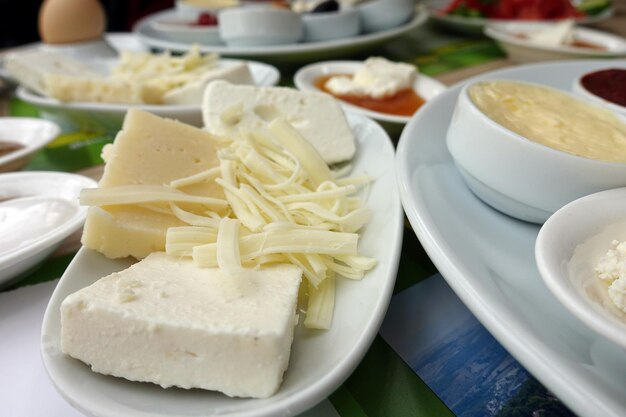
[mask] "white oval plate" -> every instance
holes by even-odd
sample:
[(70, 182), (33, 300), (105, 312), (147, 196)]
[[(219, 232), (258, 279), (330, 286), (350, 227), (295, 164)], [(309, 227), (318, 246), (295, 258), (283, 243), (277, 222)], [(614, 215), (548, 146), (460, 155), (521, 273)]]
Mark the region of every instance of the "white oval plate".
[[(567, 310), (546, 287), (535, 265), (534, 248), (539, 226), (513, 219), (490, 208), (469, 191), (456, 168), (446, 147), (445, 138), (459, 92), (465, 83), (461, 83), (449, 89), (423, 107), (405, 127), (397, 148), (396, 167), (403, 206), (414, 230), (428, 254), (451, 287), (474, 314), (514, 357), (579, 416), (622, 417), (626, 415), (626, 354), (622, 348), (591, 330)], [(583, 73), (607, 67), (612, 61), (589, 60), (518, 66), (488, 73), (470, 79), (465, 82), (498, 78), (540, 83), (568, 91), (574, 79)]]
[[(223, 56), (254, 57), (283, 57), (290, 56), (315, 58), (317, 60), (329, 53), (338, 54), (365, 51), (375, 45), (380, 44), (402, 35), (423, 24), (427, 20), (428, 14), (424, 8), (419, 8), (414, 16), (409, 22), (392, 29), (345, 38), (326, 41), (312, 42), (277, 45), (237, 47), (222, 45), (199, 45), (199, 49), (204, 52), (215, 52)], [(182, 52), (189, 50), (193, 44), (186, 42), (174, 42), (166, 39), (152, 28), (151, 21), (170, 15), (173, 11), (167, 10), (149, 16), (139, 21), (134, 27), (134, 31), (143, 43), (149, 47)]]
[(93, 373), (87, 365), (60, 353), (60, 305), (66, 296), (94, 282), (100, 278), (129, 266), (129, 261), (110, 260), (91, 250), (82, 248), (61, 279), (51, 299), (44, 317), (42, 332), (42, 350), (43, 362), (53, 383), (66, 400), (86, 414), (101, 417), (129, 417), (238, 416), (291, 416), (310, 408), (330, 394), (350, 375), (368, 349), (377, 332), (386, 311), (395, 281), (402, 241), (403, 217), (393, 168), (394, 150), (388, 136), (377, 123), (361, 116), (349, 115), (349, 121), (357, 137), (357, 154), (353, 161), (353, 173), (365, 173), (376, 178), (368, 191), (367, 205), (372, 211), (371, 221), (364, 229), (359, 240), (359, 252), (378, 259), (378, 265), (360, 281), (338, 279), (336, 306), (332, 328), (327, 331), (312, 331), (303, 328), (301, 324), (297, 327), (289, 366), (283, 384), (275, 395), (266, 399), (238, 399), (203, 390), (163, 389), (154, 384), (132, 382), (122, 379)]
[(12, 171), (22, 168), (28, 161), (34, 152), (42, 148), (58, 136), (61, 130), (55, 123), (42, 119), (22, 117), (8, 117), (4, 118), (0, 118), (0, 140), (14, 142), (24, 147), (0, 157), (0, 172)]
[[(294, 76), (294, 82), (297, 88), (304, 91), (320, 91), (315, 85), (315, 80), (324, 75), (335, 74), (354, 74), (364, 63), (360, 61), (327, 61), (308, 65), (298, 70)], [(413, 87), (417, 94), (427, 101), (433, 98), (442, 92), (447, 88), (444, 84), (434, 79), (419, 73)], [(370, 110), (339, 100), (346, 111), (366, 116), (379, 121), (401, 124), (405, 124), (410, 120), (411, 116), (402, 116), (383, 113)]]
[(512, 22), (508, 23), (498, 23), (490, 24), (485, 27), (484, 33), (499, 43), (512, 60), (525, 63), (546, 60), (594, 58), (605, 58), (626, 56), (626, 39), (609, 33), (582, 27), (574, 27), (574, 33), (577, 40), (591, 43), (604, 48), (603, 50), (562, 45), (558, 46), (544, 45), (529, 41), (516, 35), (529, 33), (535, 30), (544, 28), (550, 23), (523, 22)]
[(626, 187), (592, 194), (574, 201), (555, 212), (544, 224), (537, 237), (535, 248), (536, 261), (540, 273), (547, 286), (566, 308), (596, 332), (626, 349), (626, 313), (622, 313), (608, 298), (606, 287), (596, 275), (594, 268), (600, 259), (610, 249), (612, 240), (626, 241)]
[[(81, 227), (85, 219), (87, 208), (79, 205), (78, 198), (80, 191), (84, 188), (96, 186), (96, 182), (84, 176), (66, 173), (52, 172), (40, 172), (32, 171), (0, 174), (0, 200), (10, 199), (5, 203), (14, 205), (20, 199), (33, 201), (43, 199), (59, 201), (68, 209), (68, 213), (56, 222), (55, 226), (40, 229), (41, 234), (33, 237), (27, 241), (16, 242), (16, 246), (0, 253), (0, 284), (8, 284), (20, 274), (35, 266), (47, 256), (67, 237)], [(25, 218), (20, 221), (30, 222), (43, 222), (42, 218)], [(2, 226), (8, 227), (8, 223)]]

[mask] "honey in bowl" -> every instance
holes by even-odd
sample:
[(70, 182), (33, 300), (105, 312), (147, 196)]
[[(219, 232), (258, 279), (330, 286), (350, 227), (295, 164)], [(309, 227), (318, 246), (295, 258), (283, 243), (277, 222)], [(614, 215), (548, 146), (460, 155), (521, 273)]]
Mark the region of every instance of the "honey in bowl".
[(0, 157), (2, 157), (18, 150), (22, 149), (25, 146), (21, 144), (16, 142), (0, 140)]
[(411, 88), (407, 88), (400, 90), (391, 96), (380, 98), (374, 98), (366, 95), (336, 94), (329, 90), (326, 86), (326, 82), (331, 78), (337, 76), (351, 77), (351, 74), (329, 74), (318, 77), (313, 84), (319, 89), (334, 96), (335, 97), (350, 104), (370, 110), (382, 113), (404, 116), (412, 116), (426, 101)]

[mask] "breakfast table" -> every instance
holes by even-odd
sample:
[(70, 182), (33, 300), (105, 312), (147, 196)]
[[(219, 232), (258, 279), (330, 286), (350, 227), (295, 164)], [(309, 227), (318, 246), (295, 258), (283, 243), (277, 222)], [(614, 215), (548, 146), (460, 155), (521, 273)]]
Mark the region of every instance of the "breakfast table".
[[(44, 311), (54, 287), (79, 248), (80, 233), (75, 233), (62, 244), (44, 263), (21, 279), (0, 290), (0, 365), (4, 371), (0, 382), (0, 414), (7, 417), (44, 416), (76, 416), (83, 415), (63, 400), (48, 379), (40, 359), (39, 348), (40, 327)], [(301, 415), (310, 417), (321, 416), (359, 417), (392, 416), (421, 416), (488, 415), (470, 411), (469, 405), (460, 408), (441, 399), (439, 393), (416, 373), (407, 359), (400, 354), (387, 335), (393, 333), (394, 317), (389, 314), (376, 338), (355, 371), (326, 399)], [(509, 60), (493, 40), (481, 36), (471, 37), (447, 31), (430, 22), (373, 50), (344, 57), (353, 60), (361, 60), (371, 56), (383, 56), (391, 60), (408, 62), (416, 65), (420, 72), (451, 86), (474, 76), (498, 69), (508, 68), (518, 64)], [(79, 173), (97, 180), (102, 173), (101, 148), (114, 139), (108, 132), (64, 131), (59, 137), (36, 155), (25, 169), (36, 171), (59, 171)], [(445, 282), (406, 220), (392, 304), (406, 291), (423, 281)], [(13, 88), (0, 79), (0, 115), (38, 117), (38, 109), (16, 98)], [(614, 1), (614, 15), (594, 24), (590, 27), (626, 37), (626, 1)], [(283, 86), (293, 86), (293, 76), (297, 69), (308, 62), (278, 62)], [(132, 33), (108, 34), (112, 43), (121, 41), (127, 46), (138, 49), (144, 48)], [(400, 138), (402, 127), (385, 126), (395, 145)], [(567, 406), (578, 412), (574, 405), (567, 403), (557, 408), (559, 414), (544, 415), (573, 415)], [(437, 305), (424, 314), (438, 315)]]

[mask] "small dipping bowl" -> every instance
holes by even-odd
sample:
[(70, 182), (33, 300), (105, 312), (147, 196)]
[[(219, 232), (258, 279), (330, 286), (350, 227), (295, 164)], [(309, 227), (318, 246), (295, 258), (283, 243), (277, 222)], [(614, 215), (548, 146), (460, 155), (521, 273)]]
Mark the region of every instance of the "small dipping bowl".
[(221, 44), (218, 25), (208, 26), (192, 24), (198, 19), (184, 18), (178, 18), (176, 19), (171, 19), (155, 20), (151, 22), (151, 27), (157, 32), (161, 34), (164, 38), (175, 42), (192, 43), (196, 43), (208, 45), (217, 45)]
[(363, 32), (368, 33), (376, 32), (393, 28), (405, 23), (411, 19), (415, 12), (416, 4), (416, 0), (370, 0), (355, 6), (359, 13), (361, 21), (361, 27)]
[[(605, 107), (625, 117), (626, 117), (626, 104), (622, 105), (598, 94), (598, 92), (594, 92), (598, 85), (605, 83), (605, 89), (610, 91), (610, 94), (614, 94), (618, 95), (626, 102), (626, 66), (619, 67), (617, 61), (614, 67), (604, 69), (584, 74), (575, 80), (572, 89), (573, 92), (595, 103)], [(596, 87), (594, 88), (591, 83)]]
[(47, 120), (35, 118), (17, 117), (5, 117), (0, 119), (0, 142), (6, 142), (7, 144), (16, 145), (16, 149), (4, 154), (0, 154), (0, 172), (16, 171), (24, 167), (32, 158), (35, 152), (42, 148), (54, 139), (60, 134), (61, 130), (57, 124)]
[(304, 27), (304, 33), (303, 42), (314, 42), (345, 38), (359, 35), (361, 28), (361, 23), (359, 13), (355, 8), (342, 9), (344, 10), (314, 13), (304, 13), (301, 15)]
[(594, 331), (626, 349), (626, 313), (622, 312), (609, 298), (607, 283), (596, 276), (595, 268), (600, 258), (613, 248), (612, 241), (626, 241), (626, 187), (592, 194), (569, 203), (558, 211), (545, 222), (538, 235), (535, 246), (535, 258), (539, 272), (547, 286), (557, 299), (573, 314)]
[(304, 33), (302, 20), (299, 14), (286, 9), (263, 6), (248, 6), (223, 10), (218, 15), (220, 39), (228, 45), (237, 47), (277, 45), (298, 43), (302, 38)]
[[(467, 91), (477, 83), (469, 83), (461, 92), (447, 134), (447, 147), (457, 167), (469, 188), (483, 201), (494, 208), (515, 218), (536, 223), (543, 223), (558, 209), (577, 198), (603, 190), (626, 186), (626, 163), (601, 161), (571, 154), (533, 141), (507, 128), (490, 118), (474, 104)], [(570, 94), (538, 84), (515, 82), (531, 86), (538, 86), (569, 95), (575, 100), (581, 101)]]

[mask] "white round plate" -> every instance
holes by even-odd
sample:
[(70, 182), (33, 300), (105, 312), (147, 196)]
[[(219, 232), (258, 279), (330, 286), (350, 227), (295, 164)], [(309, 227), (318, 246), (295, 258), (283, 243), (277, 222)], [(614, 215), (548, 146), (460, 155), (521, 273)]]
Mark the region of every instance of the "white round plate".
[[(402, 35), (411, 30), (421, 25), (427, 20), (428, 14), (424, 8), (418, 8), (416, 14), (409, 22), (392, 29), (351, 37), (326, 41), (277, 45), (236, 47), (223, 45), (198, 45), (201, 51), (218, 53), (223, 56), (254, 57), (295, 57), (302, 58), (309, 57), (318, 60), (330, 54), (342, 54), (368, 50), (374, 46), (385, 42)], [(191, 49), (192, 43), (173, 42), (165, 39), (152, 29), (151, 23), (152, 19), (159, 19), (172, 12), (168, 10), (144, 18), (135, 25), (134, 31), (143, 43), (150, 47), (155, 48), (183, 52)]]
[[(364, 64), (360, 61), (327, 61), (308, 65), (298, 70), (294, 76), (294, 83), (299, 90), (308, 91), (320, 91), (315, 85), (315, 81), (322, 76), (332, 74), (353, 74)], [(405, 124), (410, 120), (411, 116), (405, 116), (382, 113), (366, 109), (340, 100), (341, 104), (346, 111), (366, 116), (382, 122), (389, 122), (399, 124)], [(434, 79), (419, 73), (413, 87), (417, 94), (427, 101), (433, 98), (442, 92), (447, 88), (444, 84)]]
[[(428, 6), (430, 13), (430, 17), (434, 22), (457, 32), (477, 35), (482, 33), (485, 26), (491, 23), (520, 23), (519, 20), (496, 19), (482, 18), (479, 17), (473, 18), (455, 15), (445, 15), (441, 13), (452, 0), (427, 0)], [(575, 19), (577, 24), (592, 24), (607, 19), (613, 15), (613, 8), (612, 5), (597, 15), (587, 16)]]
[(34, 153), (38, 150), (42, 148), (58, 136), (61, 130), (55, 123), (42, 119), (22, 117), (6, 117), (0, 119), (0, 141), (8, 141), (15, 142), (23, 147), (0, 157), (0, 172), (14, 171), (20, 169), (28, 163)]
[[(68, 173), (32, 171), (0, 174), (0, 230), (3, 235), (3, 248), (0, 252), (0, 284), (7, 285), (43, 260), (67, 237), (81, 227), (86, 217), (87, 208), (79, 206), (78, 197), (81, 189), (96, 186), (96, 182), (86, 177)], [(34, 203), (41, 203), (45, 200), (59, 208), (54, 213), (51, 211), (44, 214), (39, 209), (35, 218), (30, 218), (28, 207), (34, 207)], [(7, 237), (12, 235), (15, 245), (8, 246)], [(16, 227), (21, 230), (18, 240), (14, 236)]]
[(515, 35), (530, 33), (535, 30), (547, 27), (548, 23), (525, 22), (527, 23), (514, 22), (490, 24), (485, 27), (484, 33), (489, 37), (495, 40), (506, 51), (509, 58), (513, 61), (527, 63), (548, 60), (596, 58), (606, 58), (626, 56), (626, 39), (609, 33), (582, 27), (575, 27), (574, 32), (576, 39), (603, 47), (605, 49), (595, 49), (562, 45), (558, 46), (544, 45), (533, 42)]
[(619, 310), (608, 297), (606, 285), (597, 277), (594, 269), (600, 258), (612, 248), (611, 241), (626, 241), (626, 187), (592, 194), (574, 201), (561, 208), (548, 219), (539, 232), (535, 247), (535, 255), (538, 269), (547, 286), (566, 308), (596, 332), (626, 349), (626, 313)]
[(275, 395), (266, 399), (252, 399), (230, 398), (218, 393), (200, 390), (165, 389), (153, 384), (132, 382), (122, 379), (93, 373), (88, 365), (60, 353), (60, 305), (66, 296), (94, 282), (100, 278), (129, 266), (128, 260), (111, 260), (94, 251), (82, 248), (61, 279), (53, 294), (44, 317), (42, 332), (42, 353), (44, 365), (57, 390), (74, 406), (86, 414), (101, 417), (142, 417), (227, 416), (231, 417), (254, 416), (292, 416), (310, 408), (330, 394), (351, 374), (366, 352), (377, 333), (387, 308), (394, 286), (402, 242), (403, 216), (398, 194), (394, 169), (394, 149), (389, 137), (378, 124), (362, 116), (350, 115), (348, 119), (357, 137), (357, 153), (353, 161), (353, 172), (366, 174), (375, 178), (368, 191), (367, 205), (372, 213), (371, 220), (362, 231), (359, 241), (359, 252), (377, 259), (378, 265), (360, 281), (343, 279), (337, 280), (336, 308), (331, 329), (327, 331), (306, 330), (300, 323), (296, 329), (290, 364), (281, 387)]
[[(134, 106), (163, 117), (172, 118), (198, 127), (202, 126), (202, 120), (201, 109), (199, 105), (135, 105), (108, 103), (62, 102), (52, 98), (40, 95), (23, 87), (18, 87), (17, 96), (24, 101), (43, 109), (45, 117), (55, 121), (65, 128), (69, 125), (73, 127), (87, 128), (82, 123), (90, 123), (100, 128), (111, 131), (119, 129), (124, 116), (129, 107)], [(261, 86), (273, 86), (277, 84), (280, 78), (280, 72), (276, 67), (261, 62), (247, 61), (251, 73), (256, 85)], [(105, 73), (116, 63), (118, 59), (93, 59), (90, 65), (95, 69)], [(220, 59), (220, 65), (229, 65), (242, 60), (229, 59)]]
[[(540, 226), (516, 220), (492, 209), (470, 192), (455, 166), (446, 146), (446, 132), (464, 82), (450, 88), (423, 107), (405, 127), (397, 147), (396, 168), (403, 207), (418, 238), (438, 269), (455, 292), (475, 315), (514, 357), (578, 415), (614, 417), (626, 416), (626, 354), (622, 348), (588, 328), (566, 309), (545, 286), (535, 264), (534, 246)], [(583, 73), (607, 67), (612, 61), (588, 60), (518, 66), (484, 74), (466, 82), (498, 78), (540, 83), (568, 91), (574, 79)]]

